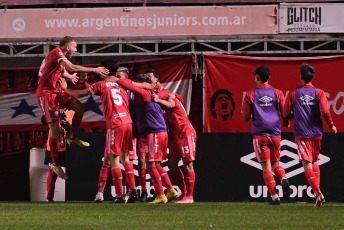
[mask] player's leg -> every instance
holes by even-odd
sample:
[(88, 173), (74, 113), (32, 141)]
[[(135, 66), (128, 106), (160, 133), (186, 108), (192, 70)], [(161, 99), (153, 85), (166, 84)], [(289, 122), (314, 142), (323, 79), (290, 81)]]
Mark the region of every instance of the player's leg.
[(182, 171), (178, 166), (178, 162), (180, 161), (180, 158), (174, 157), (172, 155), (172, 148), (170, 148), (169, 160), (168, 161), (168, 166), (173, 176), (175, 182), (181, 191), (181, 195), (178, 197), (176, 201), (183, 199), (186, 194), (186, 185), (184, 179), (184, 175)]
[(57, 178), (57, 174), (52, 171), (49, 164), (48, 168), (47, 185), (47, 194), (46, 198), (48, 202), (53, 202), (54, 200), (55, 185), (56, 183)]
[(137, 138), (137, 146), (136, 151), (137, 149), (138, 164), (137, 169), (139, 178), (139, 182), (141, 187), (140, 201), (142, 202), (146, 202), (147, 200), (148, 192), (147, 194), (146, 179), (146, 169), (145, 152), (147, 141), (145, 135), (142, 135)]
[(122, 152), (120, 158), (120, 160), (125, 169), (125, 173), (126, 183), (128, 189), (125, 199), (127, 203), (134, 203), (137, 197), (137, 193), (135, 183), (135, 179), (134, 168), (132, 163), (129, 159), (129, 153), (127, 152)]
[(155, 166), (155, 162), (146, 162), (146, 164), (147, 170), (151, 178), (155, 192), (155, 193), (157, 196), (151, 203), (155, 204), (156, 203), (167, 203), (168, 201), (164, 193), (161, 181), (161, 178), (159, 173)]
[(166, 171), (160, 164), (161, 161), (167, 159), (167, 153), (168, 137), (166, 132), (162, 132), (164, 133), (155, 133), (150, 135), (149, 140), (151, 145), (149, 146), (154, 146), (155, 144), (155, 154), (159, 155), (160, 156), (161, 154), (161, 158), (157, 156), (155, 156), (156, 160), (156, 164), (155, 165), (160, 175), (162, 181), (162, 185), (167, 189), (166, 196), (169, 202), (176, 198), (177, 194), (178, 194), (176, 190), (173, 187), (169, 177)]
[(272, 198), (272, 200), (270, 204), (275, 205), (281, 204), (280, 203), (280, 201), (278, 195), (277, 196), (276, 183), (274, 177), (272, 173), (270, 157), (270, 150), (269, 145), (270, 139), (269, 137), (259, 136), (254, 136), (253, 139), (253, 145), (255, 152), (256, 157), (262, 168), (263, 174), (263, 178), (265, 183)]
[(98, 191), (94, 200), (96, 202), (101, 202), (104, 200), (103, 195), (105, 186), (108, 179), (109, 174), (110, 170), (110, 162), (107, 156), (105, 156), (104, 159), (104, 161), (100, 170), (98, 184)]
[(65, 101), (63, 102), (65, 106), (66, 107), (74, 111), (75, 112), (72, 121), (72, 126), (67, 143), (70, 145), (77, 145), (81, 147), (88, 147), (90, 143), (80, 140), (78, 136), (78, 132), (82, 121), (82, 119), (84, 112), (84, 105), (79, 101), (74, 99), (73, 97), (69, 99), (71, 102), (68, 103), (68, 100), (64, 97), (62, 98), (65, 100), (67, 100), (67, 102)]
[(184, 161), (183, 167), (184, 167), (185, 172), (185, 176), (186, 192), (187, 190), (186, 195), (184, 198), (180, 200), (175, 202), (176, 203), (194, 203), (193, 194), (195, 181), (196, 177), (195, 176), (195, 172), (193, 166), (193, 161)]
[(286, 199), (290, 197), (290, 187), (288, 179), (287, 179), (285, 171), (283, 167), (279, 165), (280, 155), (280, 137), (271, 137), (271, 143), (270, 147), (271, 151), (270, 156), (272, 170), (281, 183), (282, 188), (283, 192), (283, 198)]
[[(314, 141), (305, 139), (299, 138), (296, 137), (295, 139), (298, 147), (298, 151), (299, 159), (301, 159), (301, 162), (304, 168), (306, 178), (313, 191), (316, 201), (315, 206), (320, 206), (325, 203), (325, 200), (323, 194), (321, 193), (319, 185), (318, 180), (315, 175), (313, 170), (313, 166), (312, 162), (316, 162), (313, 159), (317, 160), (318, 154), (314, 154)], [(320, 146), (317, 146), (319, 149), (320, 150)]]
[(119, 155), (109, 154), (109, 157), (113, 182), (115, 188), (116, 196), (113, 202), (114, 203), (125, 203), (123, 195), (123, 191), (122, 182), (123, 178), (122, 173), (120, 166), (120, 159)]

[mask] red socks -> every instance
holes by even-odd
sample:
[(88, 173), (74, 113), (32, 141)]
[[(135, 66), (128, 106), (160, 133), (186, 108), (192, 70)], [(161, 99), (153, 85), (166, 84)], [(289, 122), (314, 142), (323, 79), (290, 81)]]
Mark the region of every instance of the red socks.
[(157, 167), (156, 165), (156, 168), (158, 171), (160, 175), (162, 182), (163, 186), (166, 187), (167, 190), (169, 190), (173, 188), (172, 184), (169, 177), (167, 173), (163, 168), (163, 167), (160, 166), (162, 165), (158, 165)]
[(118, 167), (116, 168), (112, 168), (111, 170), (112, 174), (113, 182), (116, 192), (117, 199), (123, 196), (123, 195), (122, 178), (123, 180), (121, 169), (122, 168)]
[(195, 181), (195, 173), (193, 170), (192, 172), (186, 173), (185, 181), (186, 183), (187, 196), (193, 196), (193, 193)]
[(126, 183), (128, 187), (128, 191), (132, 192), (135, 188), (135, 181), (134, 168), (131, 162), (129, 162), (124, 165), (125, 171), (125, 173)]
[(82, 120), (82, 118), (83, 114), (80, 115), (82, 116), (78, 116), (77, 113), (75, 113), (72, 120), (72, 125), (71, 130), (69, 136), (70, 139), (73, 139), (77, 137), (79, 128), (81, 124)]
[(59, 166), (60, 165), (59, 158), (57, 143), (58, 142), (58, 138), (53, 138), (49, 137), (49, 143), (51, 154), (52, 161), (55, 166)]
[(270, 194), (272, 195), (270, 196), (273, 196), (277, 194), (276, 187), (276, 183), (272, 173), (272, 171), (263, 171), (263, 178)]
[(309, 169), (305, 171), (305, 175), (308, 181), (308, 182), (312, 189), (314, 193), (315, 197), (316, 197), (321, 193), (319, 188), (319, 184), (316, 182), (318, 182), (312, 169)]
[(281, 182), (282, 178), (286, 178), (286, 174), (284, 168), (278, 165), (274, 167), (273, 170), (273, 171), (277, 178), (278, 178)]
[(141, 191), (147, 191), (146, 184), (146, 169), (144, 165), (138, 165), (137, 170), (138, 170), (139, 178), (139, 182), (141, 186)]
[(151, 178), (154, 188), (155, 192), (158, 196), (163, 195), (164, 195), (164, 193), (163, 189), (160, 175), (156, 167), (151, 167), (153, 168), (147, 168), (147, 170)]
[(317, 180), (317, 184), (319, 185), (320, 188), (320, 169), (318, 164), (313, 164), (313, 172)]
[(55, 189), (55, 185), (57, 178), (57, 174), (53, 172), (50, 168), (51, 167), (48, 167), (48, 171), (47, 184), (47, 188), (46, 186), (47, 192), (47, 197), (46, 197), (48, 201), (53, 201)]
[(98, 186), (98, 192), (104, 193), (102, 192), (104, 192), (104, 188), (105, 186), (109, 175), (110, 167), (109, 165), (105, 165), (103, 164), (100, 170)]
[(178, 170), (178, 171), (173, 173), (173, 177), (177, 185), (181, 191), (182, 195), (186, 195), (186, 184), (185, 184), (183, 172), (179, 169)]

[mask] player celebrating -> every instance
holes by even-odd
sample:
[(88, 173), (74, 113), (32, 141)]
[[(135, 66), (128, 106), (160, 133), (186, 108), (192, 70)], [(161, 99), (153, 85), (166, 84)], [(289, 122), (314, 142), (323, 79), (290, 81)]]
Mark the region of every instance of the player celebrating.
[(69, 138), (67, 141), (70, 146), (74, 144), (83, 147), (89, 146), (88, 142), (81, 141), (78, 137), (78, 129), (79, 129), (84, 111), (84, 107), (77, 99), (63, 93), (58, 83), (59, 78), (62, 76), (70, 79), (74, 84), (78, 79), (75, 74), (71, 75), (68, 71), (75, 73), (90, 73), (92, 72), (101, 75), (107, 75), (108, 70), (103, 67), (94, 68), (90, 68), (72, 64), (67, 58), (71, 58), (77, 50), (77, 44), (74, 38), (67, 36), (61, 39), (59, 47), (57, 47), (49, 52), (42, 63), (39, 72), (39, 79), (37, 89), (37, 97), (38, 103), (42, 109), (49, 127), (49, 142), (53, 164), (51, 164), (51, 169), (60, 177), (65, 179), (69, 178), (67, 176), (61, 167), (58, 157), (58, 150), (57, 145), (59, 133), (59, 127), (60, 109), (67, 108), (75, 111), (72, 123), (72, 127)]
[[(168, 100), (162, 100), (167, 97), (158, 98), (155, 94), (153, 97), (153, 101), (160, 103), (165, 110), (164, 117), (166, 119), (167, 125), (173, 137), (172, 141), (169, 145), (169, 159), (168, 164), (176, 182), (182, 193), (174, 203), (194, 203), (193, 194), (195, 179), (195, 174), (193, 166), (193, 161), (195, 160), (196, 148), (196, 140), (197, 136), (195, 131), (189, 120), (182, 103), (185, 101), (177, 94), (168, 93)], [(182, 159), (185, 172), (186, 172), (185, 181), (183, 172), (179, 169), (178, 165), (179, 159)], [(160, 92), (166, 91), (164, 90)]]
[[(260, 66), (255, 71), (255, 80), (258, 87), (253, 90), (248, 91), (243, 102), (242, 115), (247, 123), (252, 117), (252, 123), (253, 145), (257, 160), (261, 164), (263, 172), (263, 178), (270, 194), (272, 197), (271, 205), (279, 205), (280, 201), (276, 189), (276, 183), (272, 173), (272, 170), (281, 182), (283, 191), (283, 198), (289, 198), (290, 194), (289, 182), (286, 177), (285, 170), (279, 165), (280, 153), (281, 123), (280, 114), (282, 113), (285, 99), (282, 91), (274, 88), (267, 83), (270, 76), (270, 69), (264, 66)], [(288, 127), (288, 122), (283, 118), (283, 124)]]
[(317, 162), (321, 145), (323, 131), (322, 114), (326, 122), (333, 132), (337, 134), (337, 130), (334, 125), (328, 106), (328, 101), (324, 91), (313, 86), (311, 82), (315, 75), (315, 70), (311, 65), (303, 64), (300, 69), (301, 81), (303, 85), (298, 87), (289, 94), (284, 108), (283, 115), (288, 119), (294, 119), (294, 128), (295, 140), (298, 147), (298, 154), (305, 171), (305, 175), (314, 193), (316, 199), (315, 206), (323, 206), (326, 200), (320, 190), (320, 169)]
[(72, 90), (68, 89), (65, 80), (61, 78), (61, 86), (64, 91), (69, 94), (76, 97), (82, 96), (90, 94), (99, 95), (101, 98), (107, 129), (104, 161), (110, 160), (110, 162), (112, 177), (116, 192), (116, 197), (113, 203), (124, 203), (126, 202), (123, 195), (122, 178), (122, 174), (120, 166), (120, 161), (124, 166), (126, 174), (126, 179), (130, 194), (129, 199), (134, 201), (136, 198), (136, 193), (134, 171), (133, 165), (129, 159), (129, 151), (132, 150), (132, 121), (129, 112), (129, 105), (127, 92), (116, 83), (117, 79), (115, 76), (117, 68), (114, 62), (110, 63), (104, 63), (104, 66), (109, 69), (109, 76), (103, 80), (95, 83), (89, 88), (81, 90)]
[[(151, 178), (157, 197), (150, 203), (165, 203), (174, 199), (177, 193), (173, 187), (166, 171), (160, 166), (160, 162), (166, 157), (167, 145), (167, 137), (166, 126), (160, 106), (156, 103), (151, 101), (151, 95), (154, 94), (154, 90), (149, 90), (137, 87), (128, 79), (118, 79), (118, 84), (121, 84), (125, 88), (131, 91), (134, 95), (134, 103), (133, 107), (136, 115), (138, 134), (139, 136), (137, 141), (139, 158), (145, 159), (147, 170)], [(145, 74), (140, 74), (135, 78), (139, 82), (146, 82), (151, 84), (151, 80), (149, 76)], [(165, 195), (162, 186), (162, 182), (168, 191), (165, 197)]]

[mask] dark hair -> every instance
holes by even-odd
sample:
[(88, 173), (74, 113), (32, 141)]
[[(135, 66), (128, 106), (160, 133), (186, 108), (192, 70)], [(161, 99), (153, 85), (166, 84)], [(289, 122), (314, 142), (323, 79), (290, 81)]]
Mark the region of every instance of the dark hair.
[(145, 82), (151, 84), (152, 82), (150, 77), (146, 74), (139, 74), (135, 76), (135, 80), (138, 82)]
[(117, 71), (118, 65), (118, 63), (112, 59), (109, 59), (105, 60), (101, 62), (101, 66), (102, 66), (109, 70), (109, 76), (115, 76)]
[(263, 83), (267, 82), (270, 76), (270, 71), (268, 67), (264, 66), (258, 66), (260, 67), (256, 68), (255, 72), (256, 73), (254, 74), (259, 76), (262, 83)]
[(306, 83), (307, 83), (311, 82), (315, 75), (315, 71), (314, 67), (308, 64), (304, 63), (304, 65), (303, 63), (300, 69), (301, 79), (302, 80)]
[(60, 41), (60, 42), (59, 46), (62, 47), (72, 42), (76, 42), (76, 39), (72, 37), (68, 36), (63, 37)]
[(152, 69), (150, 69), (146, 71), (145, 74), (152, 73), (153, 73), (154, 77), (159, 78), (159, 76), (158, 72)]
[(235, 102), (232, 96), (232, 93), (229, 91), (225, 89), (218, 89), (210, 99), (210, 108), (212, 116), (216, 119), (217, 117), (216, 111), (214, 110), (217, 97), (222, 94), (226, 94), (230, 99), (232, 106), (232, 108), (230, 110), (230, 117), (232, 117), (234, 112), (235, 106)]

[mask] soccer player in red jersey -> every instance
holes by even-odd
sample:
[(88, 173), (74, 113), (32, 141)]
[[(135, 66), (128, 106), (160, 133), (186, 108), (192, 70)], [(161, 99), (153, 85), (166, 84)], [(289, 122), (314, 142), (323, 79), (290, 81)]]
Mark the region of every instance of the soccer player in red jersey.
[[(145, 160), (148, 173), (149, 173), (157, 196), (151, 203), (165, 203), (175, 198), (177, 194), (176, 190), (173, 187), (166, 171), (161, 167), (160, 162), (166, 158), (167, 144), (167, 138), (166, 125), (164, 120), (162, 111), (159, 105), (151, 100), (151, 95), (156, 93), (154, 91), (137, 87), (128, 79), (118, 79), (118, 83), (133, 93), (134, 97), (134, 102), (133, 106), (136, 116), (136, 121), (138, 132), (138, 140), (137, 142), (138, 148), (137, 152), (139, 157)], [(145, 74), (140, 74), (134, 78), (139, 82), (145, 82), (151, 84), (151, 80), (149, 76)], [(166, 197), (163, 190), (162, 183), (166, 188), (167, 190)]]
[(116, 74), (117, 67), (114, 62), (103, 62), (104, 66), (109, 70), (109, 76), (103, 80), (95, 83), (89, 88), (81, 90), (73, 90), (67, 89), (65, 79), (60, 80), (62, 89), (68, 94), (77, 97), (90, 94), (99, 95), (101, 98), (107, 129), (105, 151), (104, 155), (105, 161), (109, 160), (110, 164), (113, 181), (116, 192), (116, 197), (113, 202), (116, 203), (124, 203), (126, 202), (123, 195), (122, 178), (122, 174), (120, 166), (120, 162), (124, 165), (126, 176), (126, 181), (129, 188), (129, 199), (135, 201), (137, 195), (136, 194), (134, 171), (132, 163), (129, 159), (129, 151), (133, 148), (132, 139), (132, 121), (129, 112), (129, 101), (127, 92), (115, 82), (117, 81)]
[(84, 111), (83, 105), (75, 98), (62, 92), (60, 85), (58, 84), (58, 80), (62, 77), (69, 78), (74, 84), (78, 79), (75, 74), (71, 75), (68, 71), (72, 73), (96, 73), (100, 75), (107, 75), (108, 71), (104, 67), (90, 68), (72, 64), (67, 58), (71, 58), (77, 50), (77, 44), (74, 38), (67, 36), (61, 39), (59, 47), (57, 47), (49, 52), (43, 61), (40, 67), (38, 85), (36, 90), (38, 103), (42, 109), (50, 130), (49, 135), (49, 142), (51, 149), (51, 154), (53, 162), (51, 165), (51, 169), (60, 177), (64, 179), (68, 178), (67, 176), (61, 167), (58, 157), (57, 141), (59, 134), (59, 128), (60, 108), (67, 108), (75, 111), (72, 124), (72, 129), (68, 140), (67, 141), (70, 146), (74, 144), (83, 147), (89, 146), (88, 142), (83, 142), (77, 137), (82, 118)]
[[(273, 205), (279, 205), (280, 201), (276, 189), (276, 183), (272, 171), (281, 182), (284, 198), (289, 198), (290, 194), (289, 182), (286, 177), (285, 170), (279, 165), (280, 155), (281, 125), (281, 115), (285, 101), (285, 99), (282, 91), (274, 88), (267, 83), (270, 76), (270, 69), (264, 66), (260, 66), (255, 71), (255, 79), (257, 86), (254, 90), (248, 91), (244, 99), (242, 109), (242, 114), (246, 122), (250, 121), (252, 117), (252, 123), (253, 145), (256, 157), (259, 163), (261, 164), (263, 172), (263, 178), (268, 190), (272, 197), (270, 204)], [(289, 125), (287, 120), (283, 119), (283, 123), (286, 127)]]
[(287, 98), (283, 112), (283, 115), (288, 119), (294, 119), (294, 129), (295, 139), (298, 149), (299, 160), (302, 164), (304, 168), (306, 178), (314, 193), (316, 199), (315, 206), (320, 206), (324, 205), (325, 201), (324, 195), (320, 192), (320, 169), (317, 162), (321, 146), (323, 130), (322, 115), (327, 123), (334, 133), (337, 133), (337, 129), (334, 125), (328, 106), (328, 101), (324, 91), (313, 86), (312, 81), (315, 76), (315, 70), (312, 65), (304, 64), (300, 67), (300, 72), (302, 85), (298, 87), (290, 93)]
[[(109, 175), (110, 169), (110, 163), (108, 160), (104, 160), (103, 164), (100, 170), (99, 177), (98, 187), (98, 191), (94, 200), (96, 202), (102, 202), (104, 199), (103, 194), (106, 183)], [(120, 78), (127, 79), (128, 77), (129, 72), (127, 68), (123, 67), (119, 67), (116, 71), (116, 77), (120, 79)], [(135, 160), (136, 158), (136, 139), (133, 135), (133, 151), (129, 151), (129, 160)], [(125, 197), (125, 201), (128, 203), (132, 203), (134, 202), (133, 198), (134, 198), (133, 194), (130, 198), (130, 188), (127, 188), (127, 193)], [(110, 62), (108, 60), (101, 63), (102, 66), (109, 66), (106, 63)], [(127, 172), (126, 170), (126, 178), (131, 176), (129, 174), (134, 172), (131, 171)], [(114, 66), (114, 63), (111, 65)], [(125, 180), (129, 180), (129, 177), (128, 179)]]
[[(185, 110), (182, 104), (185, 101), (177, 94), (173, 94), (169, 93), (167, 98), (163, 96), (159, 98), (155, 94), (153, 97), (153, 101), (160, 103), (165, 111), (164, 116), (165, 119), (172, 135), (172, 141), (169, 145), (169, 159), (168, 164), (176, 182), (182, 193), (174, 203), (194, 203), (193, 194), (195, 179), (195, 174), (193, 166), (193, 161), (195, 160), (196, 148), (196, 140), (197, 136), (195, 131), (189, 120)], [(178, 166), (179, 159), (182, 159), (185, 172), (185, 178), (183, 173)]]

